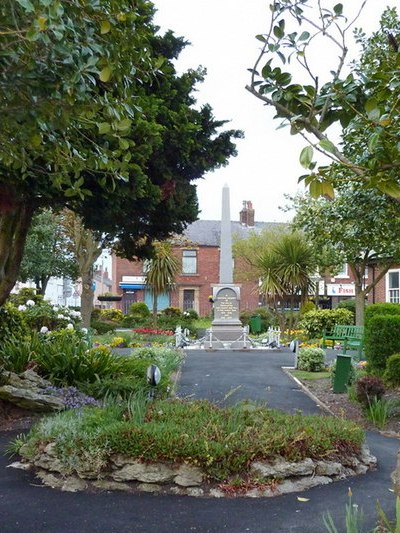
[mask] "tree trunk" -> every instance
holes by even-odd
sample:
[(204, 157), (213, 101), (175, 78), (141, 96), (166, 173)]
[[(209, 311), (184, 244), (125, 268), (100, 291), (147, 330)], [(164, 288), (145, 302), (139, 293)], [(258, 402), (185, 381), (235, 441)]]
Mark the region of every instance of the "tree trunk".
[(397, 464), (396, 469), (392, 474), (392, 478), (394, 485), (394, 489), (398, 499), (400, 498), (400, 451), (399, 449), (397, 456)]
[(156, 292), (154, 290), (152, 294), (153, 307), (152, 312), (153, 310), (153, 322), (156, 327), (157, 324), (157, 317), (158, 309), (157, 305), (158, 301), (158, 296)]
[(7, 210), (0, 211), (0, 306), (4, 304), (17, 280), (27, 235), (31, 223), (34, 210), (34, 206), (15, 204)]
[(85, 271), (81, 270), (80, 271), (82, 283), (81, 304), (82, 327), (90, 328), (91, 315), (93, 308), (94, 291), (93, 288), (93, 267), (91, 267)]
[(357, 326), (363, 326), (364, 324), (365, 299), (366, 294), (364, 289), (363, 291), (359, 284), (355, 283), (355, 311), (356, 315), (355, 318), (355, 322)]

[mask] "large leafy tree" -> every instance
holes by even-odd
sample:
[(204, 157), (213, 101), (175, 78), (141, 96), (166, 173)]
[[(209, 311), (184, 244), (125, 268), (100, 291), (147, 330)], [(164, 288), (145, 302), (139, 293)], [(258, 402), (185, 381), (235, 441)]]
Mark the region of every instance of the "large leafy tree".
[[(295, 215), (294, 224), (305, 232), (307, 238), (321, 257), (330, 258), (332, 270), (347, 262), (355, 280), (356, 316), (356, 323), (362, 326), (364, 319), (364, 310), (365, 298), (385, 275), (391, 266), (400, 260), (400, 242), (398, 237), (400, 232), (400, 204), (374, 189), (363, 189), (358, 181), (336, 183), (337, 193), (333, 201), (325, 198), (314, 199), (307, 195), (294, 198)], [(368, 267), (376, 269), (376, 274), (370, 282), (366, 284), (365, 273)]]
[[(361, 48), (361, 58), (351, 61), (348, 57), (350, 37), (358, 16), (351, 19), (344, 17), (343, 4), (338, 3), (332, 8), (328, 2), (320, 1), (317, 6), (310, 0), (275, 0), (270, 4), (271, 18), (268, 30), (257, 38), (262, 42), (262, 48), (253, 69), (248, 90), (265, 104), (274, 108), (281, 126), (289, 126), (291, 134), (301, 135), (307, 143), (300, 155), (300, 163), (310, 172), (301, 177), (314, 196), (324, 195), (333, 196), (334, 190), (328, 163), (332, 161), (342, 169), (349, 169), (348, 178), (376, 188), (396, 198), (400, 197), (399, 173), (400, 163), (400, 146), (398, 142), (400, 127), (399, 109), (400, 91), (398, 76), (400, 57), (399, 41), (400, 23), (395, 9), (387, 9), (382, 17), (380, 30), (369, 38), (360, 30), (356, 30), (356, 39)], [(343, 137), (364, 149), (356, 151), (346, 151), (338, 140), (338, 130)], [(314, 64), (315, 57), (321, 58), (321, 50), (326, 61), (323, 66)], [(319, 167), (314, 157), (316, 153), (325, 155)], [(365, 3), (360, 0), (358, 4), (360, 12)]]
[(193, 92), (196, 83), (202, 80), (202, 71), (190, 71), (178, 77), (172, 61), (184, 47), (184, 40), (169, 33), (160, 36), (152, 23), (153, 5), (148, 0), (72, 0), (65, 2), (42, 0), (16, 0), (0, 4), (0, 101), (2, 109), (0, 128), (0, 305), (4, 302), (17, 277), (26, 235), (35, 212), (42, 207), (69, 208), (80, 216), (85, 227), (96, 231), (104, 243), (115, 245), (120, 253), (130, 258), (149, 253), (152, 241), (183, 230), (186, 224), (196, 219), (198, 209), (194, 181), (206, 172), (226, 163), (235, 150), (232, 139), (241, 135), (236, 131), (219, 131), (224, 122), (215, 119), (209, 105), (195, 111)]
[(44, 295), (50, 277), (66, 277), (72, 279), (76, 279), (78, 274), (77, 264), (74, 257), (69, 250), (69, 240), (63, 229), (60, 216), (53, 213), (49, 208), (35, 215), (26, 240), (23, 257), (19, 274), (19, 280), (24, 281), (31, 280), (35, 282), (38, 294)]

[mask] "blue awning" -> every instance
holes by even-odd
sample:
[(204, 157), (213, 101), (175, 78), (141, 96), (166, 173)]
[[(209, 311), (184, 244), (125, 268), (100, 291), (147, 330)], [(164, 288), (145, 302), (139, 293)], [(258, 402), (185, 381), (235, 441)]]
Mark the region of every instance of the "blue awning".
[(119, 287), (123, 289), (130, 289), (130, 290), (134, 289), (138, 290), (139, 289), (145, 289), (145, 285), (143, 284), (139, 284), (125, 283), (121, 282), (120, 284), (119, 282)]

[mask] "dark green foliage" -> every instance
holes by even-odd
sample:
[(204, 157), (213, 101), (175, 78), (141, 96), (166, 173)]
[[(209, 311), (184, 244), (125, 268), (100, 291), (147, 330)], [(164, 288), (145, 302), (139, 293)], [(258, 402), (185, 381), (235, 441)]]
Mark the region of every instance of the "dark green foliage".
[(117, 325), (116, 323), (103, 321), (99, 320), (92, 320), (91, 323), (91, 328), (96, 331), (97, 334), (101, 335), (111, 331), (113, 331), (116, 329)]
[(116, 372), (120, 365), (117, 357), (112, 354), (110, 350), (105, 347), (96, 347), (89, 349), (87, 343), (73, 332), (64, 331), (57, 335), (49, 336), (46, 342), (42, 344), (40, 352), (35, 354), (35, 360), (38, 366), (39, 372), (45, 377), (57, 385), (75, 385), (81, 382), (93, 382), (111, 375)]
[(360, 378), (355, 381), (356, 389), (356, 394), (357, 400), (365, 406), (368, 406), (374, 399), (377, 400), (381, 399), (385, 392), (385, 387), (382, 379), (376, 376), (364, 376)]
[(365, 310), (365, 325), (368, 326), (369, 320), (378, 315), (400, 315), (400, 304), (388, 303), (378, 303), (376, 304), (372, 304), (367, 306)]
[(387, 358), (386, 365), (386, 369), (384, 374), (384, 378), (387, 383), (391, 386), (397, 387), (400, 386), (400, 353), (396, 353)]
[(142, 327), (146, 325), (150, 325), (151, 321), (149, 318), (143, 318), (139, 316), (127, 315), (125, 315), (120, 323), (123, 328), (135, 328)]
[(139, 317), (143, 318), (148, 317), (152, 314), (151, 313), (146, 303), (142, 302), (135, 302), (130, 306), (129, 311), (129, 315), (131, 315), (134, 317)]
[(182, 314), (181, 310), (179, 308), (175, 307), (168, 307), (162, 310), (162, 314), (169, 317), (180, 317)]
[(251, 318), (253, 316), (259, 315), (261, 318), (261, 331), (265, 332), (270, 326), (275, 325), (276, 322), (273, 311), (264, 307), (260, 307), (254, 310), (247, 310), (241, 311), (240, 316), (241, 321), (244, 325), (248, 325)]
[(2, 342), (0, 346), (0, 371), (5, 370), (19, 374), (25, 371), (32, 360), (35, 353), (34, 348), (34, 344), (31, 338), (27, 337), (20, 337), (16, 338), (11, 336)]
[(346, 309), (352, 312), (355, 317), (355, 310), (356, 303), (354, 299), (346, 299), (341, 301), (340, 301), (337, 307), (338, 308), (342, 309)]
[(198, 210), (195, 181), (207, 172), (227, 164), (229, 157), (236, 154), (235, 139), (243, 136), (239, 130), (224, 130), (226, 121), (216, 119), (209, 105), (195, 106), (195, 87), (205, 77), (202, 69), (193, 69), (178, 75), (173, 62), (185, 45), (185, 40), (169, 32), (162, 36), (153, 22), (154, 5), (146, 0), (85, 0), (72, 0), (62, 3), (34, 0), (0, 3), (2, 25), (0, 55), (2, 118), (0, 122), (0, 199), (6, 208), (0, 211), (0, 250), (6, 250), (6, 241), (12, 242), (13, 254), (3, 253), (0, 258), (0, 305), (4, 303), (16, 278), (27, 233), (34, 214), (43, 208), (61, 209), (66, 206), (81, 217), (86, 228), (98, 232), (105, 244), (114, 244), (119, 253), (129, 258), (149, 255), (155, 240), (161, 240), (181, 231), (197, 218)]
[(391, 355), (396, 353), (400, 353), (400, 336), (398, 333), (400, 330), (400, 315), (394, 314), (382, 315), (378, 314), (369, 318), (365, 328), (365, 353), (368, 364), (369, 372), (381, 372), (385, 371), (387, 358)]
[(350, 325), (354, 324), (354, 316), (352, 312), (346, 309), (335, 309), (331, 310), (327, 309), (325, 310), (319, 310), (311, 311), (302, 316), (299, 323), (300, 328), (304, 329), (309, 338), (316, 338), (322, 334), (324, 330), (328, 333), (332, 331), (335, 325)]
[(91, 313), (91, 319), (94, 320), (99, 320), (101, 315), (101, 309), (99, 308), (94, 308)]
[(0, 349), (4, 342), (13, 337), (23, 338), (29, 331), (25, 321), (23, 313), (17, 309), (13, 304), (7, 304), (0, 308)]

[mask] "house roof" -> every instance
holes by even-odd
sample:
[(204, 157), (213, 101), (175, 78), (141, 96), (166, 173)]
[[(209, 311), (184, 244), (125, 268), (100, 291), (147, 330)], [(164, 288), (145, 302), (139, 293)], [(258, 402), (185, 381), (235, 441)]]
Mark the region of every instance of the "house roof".
[[(182, 245), (196, 244), (206, 246), (220, 246), (221, 220), (198, 220), (188, 226), (182, 235), (175, 238), (174, 243)], [(238, 221), (231, 221), (232, 238), (245, 239), (253, 232), (259, 233), (265, 229), (271, 229), (285, 226), (287, 224), (270, 222), (255, 222), (255, 226), (248, 226)]]

